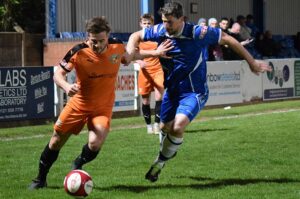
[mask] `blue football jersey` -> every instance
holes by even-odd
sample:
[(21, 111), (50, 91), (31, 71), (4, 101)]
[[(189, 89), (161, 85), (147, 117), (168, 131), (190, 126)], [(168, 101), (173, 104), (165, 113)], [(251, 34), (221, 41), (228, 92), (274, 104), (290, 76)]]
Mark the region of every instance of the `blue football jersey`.
[(208, 45), (219, 43), (221, 36), (221, 30), (218, 28), (214, 28), (203, 26), (201, 26), (185, 23), (181, 32), (177, 35), (169, 35), (163, 25), (164, 24), (158, 24), (150, 28), (143, 29), (143, 41), (155, 41), (159, 44), (169, 38), (172, 42), (174, 48), (167, 52), (167, 56), (172, 57), (171, 59), (159, 58), (163, 67), (165, 75), (165, 80), (164, 84), (168, 92), (172, 92), (187, 93), (191, 92), (202, 93), (207, 93), (206, 78), (207, 67), (206, 69), (207, 52), (206, 52)]

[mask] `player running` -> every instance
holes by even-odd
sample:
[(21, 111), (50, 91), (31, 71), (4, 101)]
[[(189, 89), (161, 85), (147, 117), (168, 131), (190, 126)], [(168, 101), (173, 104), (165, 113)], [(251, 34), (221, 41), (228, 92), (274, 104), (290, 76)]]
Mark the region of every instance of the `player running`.
[(173, 57), (170, 59), (161, 59), (165, 74), (165, 79), (164, 83), (166, 90), (163, 99), (161, 110), (161, 120), (162, 138), (161, 145), (158, 156), (146, 174), (145, 178), (152, 182), (156, 181), (162, 169), (167, 161), (175, 156), (179, 148), (183, 142), (184, 131), (186, 127), (196, 116), (203, 108), (208, 98), (208, 88), (206, 78), (206, 62), (204, 53), (205, 49), (208, 45), (219, 44), (226, 44), (247, 61), (252, 72), (256, 74), (266, 71), (271, 71), (271, 69), (266, 63), (254, 60), (244, 47), (232, 37), (223, 32), (218, 28), (214, 28), (190, 24), (184, 22), (183, 10), (181, 4), (174, 2), (167, 3), (159, 10), (162, 18), (162, 23), (149, 28), (146, 28), (131, 35), (127, 45), (127, 50), (130, 56), (134, 56), (134, 51), (141, 41), (154, 41), (160, 43), (167, 40), (171, 40), (173, 44), (174, 48), (167, 52), (167, 56)]
[[(54, 77), (55, 83), (63, 89), (71, 98), (64, 108), (54, 126), (54, 131), (49, 143), (45, 147), (40, 156), (38, 174), (29, 187), (29, 189), (36, 189), (43, 188), (47, 186), (46, 178), (49, 170), (58, 157), (60, 150), (72, 134), (78, 135), (86, 123), (88, 130), (88, 142), (83, 146), (81, 154), (75, 159), (72, 165), (72, 169), (81, 169), (83, 165), (95, 159), (97, 156), (109, 132), (115, 96), (115, 88), (116, 80), (122, 56), (125, 64), (132, 60), (127, 59), (126, 53), (124, 58), (125, 47), (120, 40), (109, 38), (110, 26), (104, 17), (96, 17), (91, 19), (87, 22), (86, 29), (88, 36), (87, 41), (77, 45), (70, 50), (63, 59), (55, 72)], [(155, 52), (151, 52), (147, 55), (147, 52), (141, 56), (136, 53), (138, 59), (142, 59), (146, 56), (157, 56), (164, 54), (165, 51), (171, 48), (168, 43), (163, 43)], [(68, 83), (65, 79), (66, 74), (75, 69), (77, 80), (74, 84)]]
[[(160, 113), (162, 98), (164, 91), (164, 84), (163, 86), (164, 78), (164, 74), (160, 63), (158, 57), (151, 57), (145, 58), (142, 62), (138, 62), (140, 65), (140, 69), (138, 77), (138, 91), (142, 98), (142, 111), (147, 127), (147, 133), (150, 134), (154, 133), (155, 134), (160, 134), (160, 130), (159, 126), (160, 120)], [(154, 19), (152, 15), (149, 14), (145, 14), (140, 17), (140, 28), (148, 28), (154, 25)], [(152, 127), (151, 120), (150, 96), (153, 89), (155, 94), (155, 121)], [(156, 42), (146, 41), (148, 42), (142, 42), (138, 45), (140, 50), (154, 50), (158, 47)]]

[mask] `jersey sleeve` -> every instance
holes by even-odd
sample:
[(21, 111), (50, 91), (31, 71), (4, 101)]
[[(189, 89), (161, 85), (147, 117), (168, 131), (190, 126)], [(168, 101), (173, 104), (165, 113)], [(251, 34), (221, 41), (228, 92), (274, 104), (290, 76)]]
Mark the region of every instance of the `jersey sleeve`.
[(59, 64), (66, 72), (70, 72), (73, 69), (76, 62), (76, 55), (78, 51), (84, 48), (85, 48), (89, 47), (86, 45), (88, 44), (82, 43), (75, 46), (67, 52), (63, 59), (59, 62)]
[(200, 26), (196, 25), (194, 28), (194, 39), (197, 40), (199, 39), (203, 45), (213, 45), (219, 43), (221, 39), (222, 32), (220, 28), (215, 28), (204, 26)]
[(157, 42), (159, 41), (159, 37), (162, 33), (163, 32), (163, 28), (162, 24), (157, 24), (152, 27), (148, 28), (143, 28), (142, 33), (142, 39), (145, 41), (152, 41)]

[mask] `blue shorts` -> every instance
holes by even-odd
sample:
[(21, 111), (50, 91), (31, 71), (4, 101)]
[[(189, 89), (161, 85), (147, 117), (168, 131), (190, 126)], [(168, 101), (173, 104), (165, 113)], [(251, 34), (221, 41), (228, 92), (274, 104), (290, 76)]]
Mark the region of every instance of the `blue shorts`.
[(183, 114), (187, 116), (191, 122), (203, 108), (204, 107), (206, 103), (208, 98), (208, 94), (206, 94), (192, 93), (194, 92), (181, 94), (178, 96), (172, 96), (171, 98), (167, 91), (163, 98), (163, 99), (161, 107), (161, 120), (164, 124), (165, 123), (169, 122), (175, 119), (176, 114)]

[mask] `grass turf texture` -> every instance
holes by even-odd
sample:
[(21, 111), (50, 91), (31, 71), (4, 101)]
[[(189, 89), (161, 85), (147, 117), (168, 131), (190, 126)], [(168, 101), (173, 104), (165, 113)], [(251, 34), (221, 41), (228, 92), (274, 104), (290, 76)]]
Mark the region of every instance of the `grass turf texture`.
[[(184, 141), (176, 157), (167, 163), (156, 183), (151, 183), (145, 180), (144, 176), (157, 154), (159, 145), (158, 136), (152, 135), (147, 135), (142, 117), (116, 119), (112, 120), (112, 130), (98, 157), (92, 162), (83, 167), (92, 176), (95, 187), (91, 194), (88, 198), (102, 199), (137, 198), (185, 198), (264, 198), (277, 199), (300, 198), (300, 156), (298, 151), (300, 138), (299, 130), (300, 112), (300, 100), (292, 101), (276, 102), (236, 107), (229, 110), (217, 109), (206, 109), (202, 111), (197, 119), (190, 124), (186, 130)], [(0, 182), (0, 198), (71, 198), (63, 191), (63, 183), (64, 177), (70, 170), (71, 162), (81, 151), (82, 146), (87, 140), (87, 134), (83, 133), (78, 136), (72, 136), (63, 148), (57, 160), (50, 171), (48, 178), (48, 188), (36, 191), (28, 191), (27, 187), (36, 174), (40, 154), (51, 135), (52, 124), (47, 125), (0, 129), (0, 151), (1, 155), (0, 164), (1, 175)], [(280, 112), (280, 110), (293, 110), (286, 112)]]

